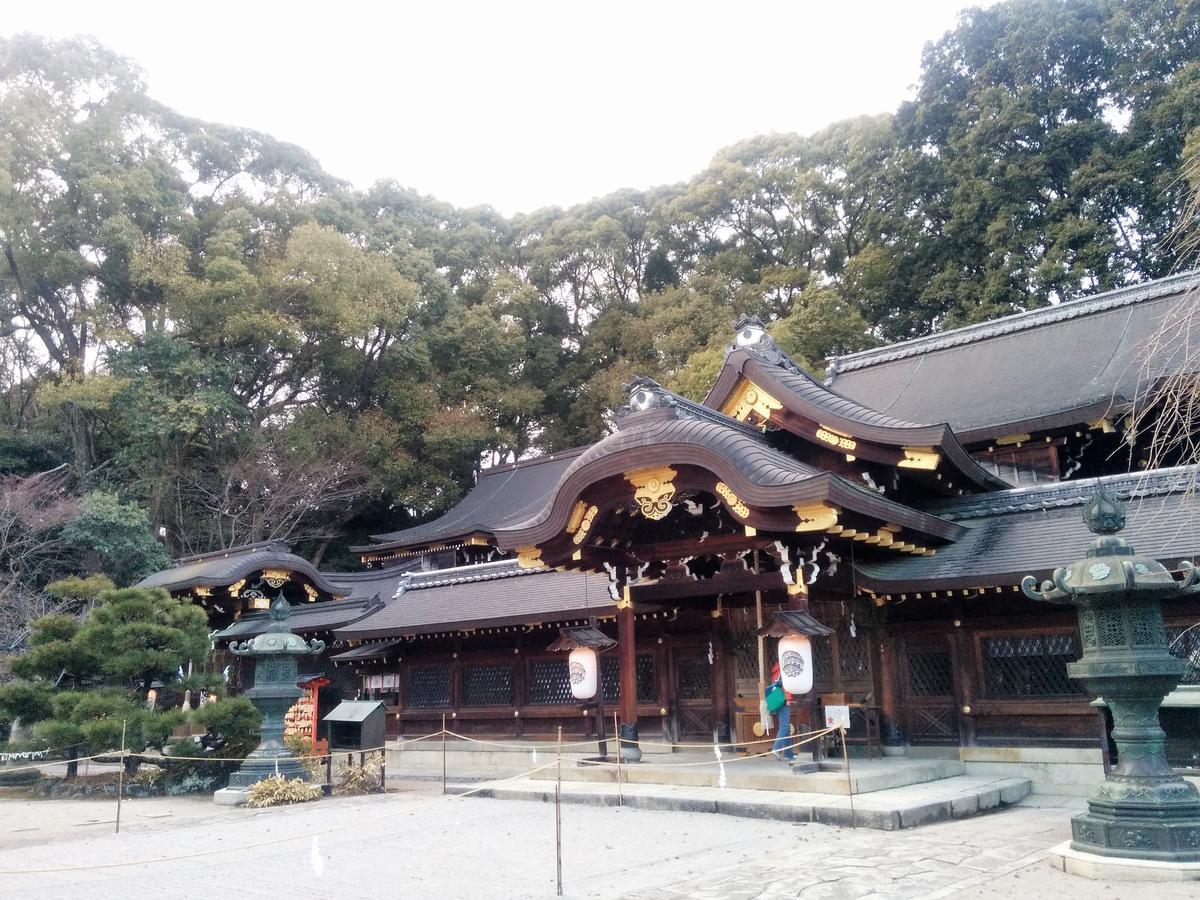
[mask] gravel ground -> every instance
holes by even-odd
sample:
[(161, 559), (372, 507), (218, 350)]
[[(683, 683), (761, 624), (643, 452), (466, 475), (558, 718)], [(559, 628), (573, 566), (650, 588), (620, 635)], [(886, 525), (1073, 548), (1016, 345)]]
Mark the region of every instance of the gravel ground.
[[(225, 809), (203, 799), (143, 799), (123, 803), (121, 835), (113, 835), (114, 802), (0, 799), (0, 896), (99, 900), (198, 896), (290, 897), (307, 892), (330, 898), (418, 897), (553, 897), (555, 893), (555, 824), (553, 804), (441, 797), (437, 784), (408, 783), (386, 796), (329, 799), (301, 806), (267, 810)], [(787, 824), (722, 816), (563, 805), (563, 888), (566, 897), (705, 898), (1009, 897), (1072, 898), (1196, 898), (1197, 886), (1097, 883), (1053, 871), (1045, 864), (1044, 851), (1068, 836), (1067, 810), (1023, 805), (1001, 812), (898, 832)]]

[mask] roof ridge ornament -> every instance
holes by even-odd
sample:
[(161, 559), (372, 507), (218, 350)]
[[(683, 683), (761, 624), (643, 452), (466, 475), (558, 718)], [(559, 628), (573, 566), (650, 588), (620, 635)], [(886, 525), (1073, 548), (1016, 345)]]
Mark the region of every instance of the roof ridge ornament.
[(785, 354), (768, 332), (763, 321), (759, 316), (743, 314), (733, 323), (735, 333), (734, 342), (727, 351), (743, 350), (752, 351), (764, 361), (770, 364), (779, 366), (796, 374), (805, 374), (795, 362)]
[(1089, 531), (1098, 535), (1115, 535), (1125, 528), (1126, 520), (1124, 505), (1115, 495), (1099, 486), (1092, 500), (1087, 503), (1082, 512), (1082, 518)]
[(673, 396), (663, 386), (653, 379), (638, 375), (630, 382), (621, 386), (627, 397), (627, 402), (618, 409), (617, 414), (618, 419), (630, 414), (656, 408), (667, 408), (675, 405)]

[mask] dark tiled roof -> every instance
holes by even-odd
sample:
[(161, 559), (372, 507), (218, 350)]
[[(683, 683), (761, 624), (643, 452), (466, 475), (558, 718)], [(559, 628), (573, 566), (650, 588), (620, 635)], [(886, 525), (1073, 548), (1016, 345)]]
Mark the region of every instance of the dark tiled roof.
[(383, 569), (348, 573), (335, 572), (323, 573), (328, 581), (336, 586), (339, 594), (343, 594), (349, 599), (368, 599), (376, 596), (386, 599), (396, 594), (403, 580), (411, 574), (403, 567), (392, 567)]
[(138, 583), (137, 587), (161, 587), (171, 591), (182, 591), (198, 586), (215, 587), (228, 585), (262, 569), (281, 569), (296, 572), (304, 576), (321, 591), (332, 594), (340, 594), (339, 590), (306, 560), (289, 552), (289, 548), (284, 544), (267, 543), (234, 548), (220, 552), (182, 559), (173, 567), (150, 575)]
[(512, 562), (502, 562), (427, 573), (407, 579), (403, 590), (371, 615), (337, 631), (336, 638), (352, 640), (383, 638), (468, 629), (478, 627), (558, 621), (595, 614), (610, 614), (615, 607), (609, 595), (607, 577), (580, 573), (522, 569)]
[(404, 642), (400, 640), (365, 644), (334, 655), (330, 657), (334, 662), (348, 662), (365, 661), (385, 658)]
[(1151, 375), (1156, 377), (1171, 369), (1175, 355), (1167, 351), (1155, 360), (1154, 372), (1143, 371), (1143, 344), (1181, 295), (1200, 285), (1200, 272), (1191, 272), (831, 360), (831, 383), (841, 395), (888, 414), (918, 421), (948, 421), (963, 439), (974, 440), (1040, 427), (1074, 424), (1103, 415), (1109, 404), (1123, 405), (1137, 396)]
[(1176, 469), (1147, 474), (1133, 474), (997, 493), (985, 498), (964, 498), (955, 513), (947, 502), (937, 509), (968, 527), (966, 532), (956, 543), (939, 548), (934, 556), (860, 561), (856, 567), (860, 585), (879, 592), (894, 593), (1014, 585), (1027, 573), (1043, 579), (1055, 568), (1083, 557), (1094, 539), (1082, 521), (1081, 508), (1094, 494), (1098, 483), (1127, 502), (1127, 526), (1122, 535), (1141, 554), (1155, 557), (1168, 564), (1200, 554), (1200, 500), (1195, 491), (1195, 469)]
[(1197, 468), (1191, 465), (1145, 472), (1122, 474), (1059, 482), (980, 495), (935, 501), (921, 507), (927, 511), (958, 521), (1006, 513), (1043, 510), (1053, 508), (1084, 505), (1093, 498), (1099, 486), (1123, 500), (1194, 490), (1197, 484)]
[(491, 533), (500, 526), (526, 518), (540, 507), (566, 469), (585, 448), (571, 450), (484, 470), (474, 488), (456, 505), (442, 516), (430, 522), (394, 532), (372, 535), (377, 544), (351, 548), (356, 552), (368, 552), (433, 542), (469, 535), (478, 532)]
[[(291, 630), (297, 633), (308, 633), (328, 631), (347, 625), (360, 619), (382, 606), (382, 600), (377, 597), (320, 602), (293, 605), (291, 614), (287, 621)], [(227, 639), (251, 637), (265, 632), (272, 622), (268, 613), (260, 612), (245, 616), (215, 635), (216, 639)]]

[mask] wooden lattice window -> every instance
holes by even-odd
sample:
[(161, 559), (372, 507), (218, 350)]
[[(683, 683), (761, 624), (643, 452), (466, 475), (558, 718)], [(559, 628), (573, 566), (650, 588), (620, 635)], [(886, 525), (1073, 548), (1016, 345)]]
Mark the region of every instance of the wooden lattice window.
[(409, 669), (409, 681), (408, 706), (416, 708), (442, 708), (451, 706), (451, 667), (447, 665), (413, 667)]
[(982, 639), (984, 687), (986, 696), (1000, 699), (1038, 697), (1075, 697), (1085, 695), (1085, 689), (1067, 676), (1067, 664), (1079, 657), (1078, 641), (1072, 632), (1015, 636), (995, 636)]
[(678, 699), (682, 701), (707, 699), (711, 697), (711, 665), (706, 657), (700, 656), (681, 656), (676, 658), (678, 694)]
[(947, 649), (929, 648), (909, 649), (906, 654), (908, 667), (908, 692), (910, 696), (945, 697), (953, 695), (953, 670), (951, 655)]
[(528, 704), (535, 705), (571, 704), (576, 702), (571, 692), (568, 675), (568, 661), (565, 659), (531, 660), (528, 666), (527, 691)]
[(857, 680), (868, 676), (870, 671), (868, 655), (868, 642), (861, 628), (855, 628), (855, 634), (851, 634), (849, 619), (844, 619), (837, 630), (839, 670), (842, 679)]
[(511, 706), (513, 702), (512, 664), (469, 665), (464, 671), (464, 687), (463, 702), (465, 706)]
[[(658, 695), (654, 654), (639, 654), (636, 658), (636, 671), (637, 699), (639, 703), (656, 703)], [(619, 658), (613, 654), (601, 657), (601, 677), (605, 704), (611, 704), (619, 701)]]
[(1188, 666), (1183, 675), (1180, 683), (1187, 685), (1200, 685), (1200, 627), (1180, 626), (1174, 626), (1167, 629), (1167, 637), (1172, 655), (1185, 660)]

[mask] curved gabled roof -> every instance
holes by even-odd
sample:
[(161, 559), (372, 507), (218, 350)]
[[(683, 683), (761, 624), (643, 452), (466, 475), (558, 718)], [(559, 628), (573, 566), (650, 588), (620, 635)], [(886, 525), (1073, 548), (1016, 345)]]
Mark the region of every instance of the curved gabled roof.
[(840, 506), (949, 541), (960, 531), (954, 524), (895, 502), (835, 475), (812, 467), (770, 446), (759, 432), (708, 408), (698, 408), (656, 386), (654, 390), (664, 405), (623, 416), (617, 431), (591, 446), (572, 463), (535, 516), (495, 531), (499, 546), (506, 549), (543, 542), (564, 531), (573, 504), (591, 485), (634, 469), (688, 465), (704, 469), (728, 485), (741, 500), (753, 507), (778, 507), (827, 500)]
[(716, 382), (703, 402), (705, 406), (717, 409), (727, 403), (743, 378), (769, 393), (791, 413), (801, 418), (845, 433), (861, 440), (897, 449), (921, 447), (930, 447), (940, 450), (947, 462), (969, 482), (984, 489), (1006, 489), (1009, 484), (986, 470), (966, 451), (948, 424), (918, 424), (880, 412), (835, 391), (806, 373), (776, 347), (769, 337), (764, 337), (762, 344), (731, 348)]
[(225, 587), (263, 569), (277, 569), (295, 572), (303, 576), (322, 592), (339, 596), (345, 593), (306, 560), (292, 553), (285, 543), (265, 542), (182, 559), (171, 568), (154, 573), (141, 581), (135, 586), (144, 588), (161, 587), (172, 592), (187, 590), (197, 586), (210, 587)]
[(492, 534), (500, 526), (526, 518), (534, 512), (565, 470), (585, 448), (577, 448), (482, 471), (476, 484), (461, 501), (440, 517), (427, 523), (396, 531), (370, 536), (377, 543), (350, 548), (353, 552), (365, 554), (467, 537), (474, 534)]

